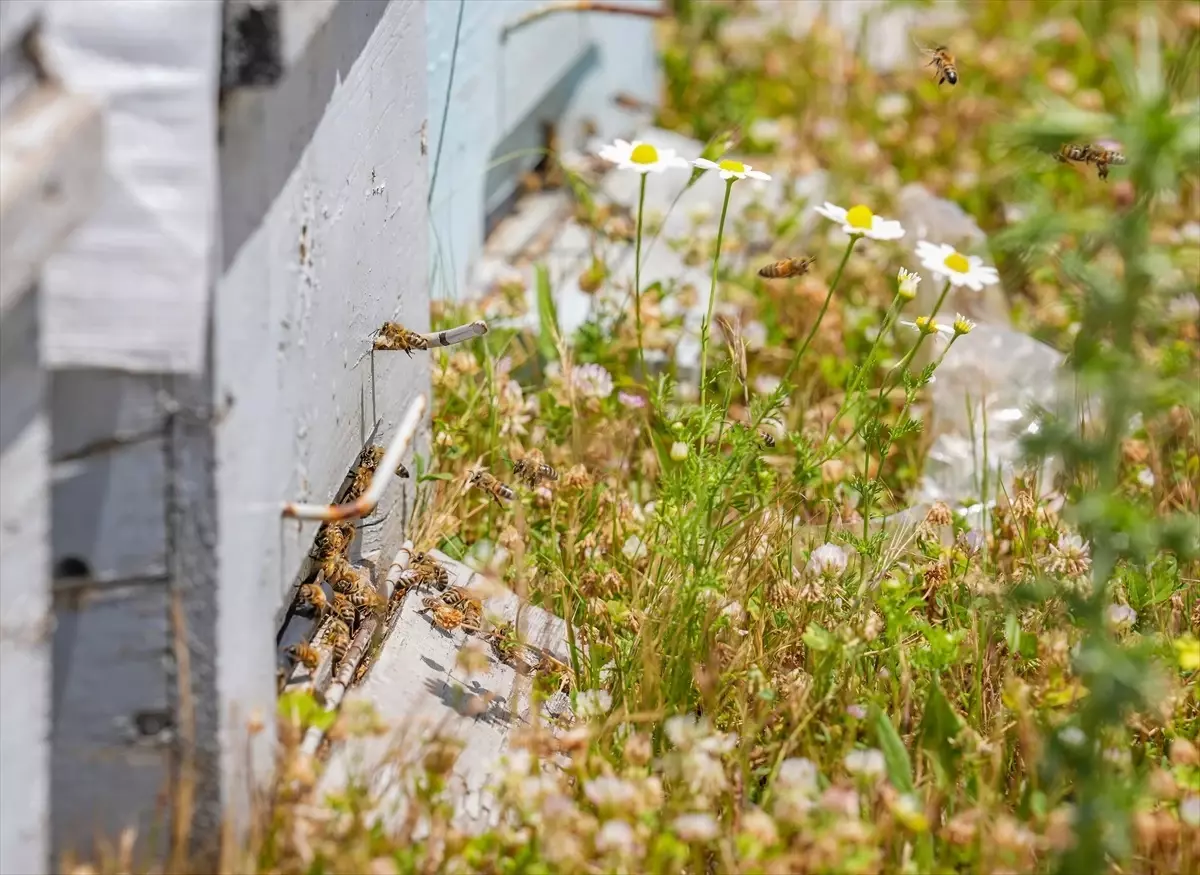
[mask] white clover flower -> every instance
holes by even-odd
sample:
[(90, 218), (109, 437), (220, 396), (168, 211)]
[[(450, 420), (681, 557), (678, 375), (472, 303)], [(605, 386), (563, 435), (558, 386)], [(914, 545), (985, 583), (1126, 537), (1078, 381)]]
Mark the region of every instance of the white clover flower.
[(709, 737), (711, 733), (711, 729), (706, 719), (698, 718), (692, 714), (678, 714), (667, 719), (663, 724), (665, 733), (668, 739), (676, 748), (687, 749)]
[(1155, 476), (1153, 472), (1150, 468), (1146, 467), (1141, 469), (1137, 475), (1137, 480), (1139, 484), (1148, 489), (1153, 488), (1156, 482)]
[(1059, 738), (1065, 744), (1072, 747), (1081, 747), (1086, 743), (1087, 738), (1084, 732), (1078, 726), (1067, 726), (1059, 731)]
[(897, 278), (898, 286), (898, 296), (905, 301), (910, 301), (916, 298), (918, 287), (922, 279), (919, 273), (911, 272), (901, 266), (898, 272)]
[(977, 256), (965, 256), (959, 253), (951, 246), (944, 244), (936, 244), (926, 241), (918, 241), (917, 246), (917, 254), (925, 268), (947, 279), (954, 286), (967, 286), (974, 291), (981, 291), (984, 286), (996, 284), (999, 280), (997, 269), (984, 265), (982, 259)]
[(843, 548), (831, 543), (825, 543), (811, 552), (805, 571), (811, 576), (832, 580), (840, 578), (845, 572), (848, 562), (847, 554)]
[(630, 782), (613, 776), (603, 776), (587, 781), (584, 787), (584, 794), (587, 799), (598, 808), (627, 809), (633, 806), (639, 798), (639, 789)]
[(939, 323), (927, 316), (920, 316), (913, 321), (901, 320), (900, 324), (913, 329), (925, 335), (938, 334), (945, 338), (952, 338), (955, 334), (955, 329), (942, 323)]
[(636, 848), (636, 840), (633, 828), (623, 820), (609, 820), (604, 823), (596, 835), (595, 842), (597, 850), (622, 856), (631, 856)]
[(886, 762), (881, 751), (873, 748), (857, 749), (847, 754), (842, 762), (849, 773), (866, 778), (876, 778), (883, 775), (886, 770)]
[(604, 145), (599, 151), (599, 155), (602, 159), (618, 165), (618, 169), (635, 171), (642, 174), (653, 173), (661, 173), (668, 169), (689, 167), (687, 160), (677, 156), (675, 150), (667, 148), (660, 148), (642, 141), (635, 141), (631, 143), (621, 139), (616, 139), (613, 144)]
[(643, 558), (647, 555), (648, 551), (646, 546), (642, 539), (636, 535), (632, 535), (627, 538), (622, 547), (622, 553), (627, 559), (632, 561)]
[(697, 843), (710, 841), (718, 835), (719, 825), (714, 817), (707, 813), (694, 813), (678, 816), (672, 823), (673, 831), (684, 841)]
[(815, 794), (818, 789), (819, 772), (817, 767), (810, 759), (799, 757), (786, 759), (781, 763), (776, 779), (776, 786), (811, 796)]
[(607, 398), (613, 392), (613, 381), (610, 373), (601, 365), (590, 363), (573, 368), (571, 377), (573, 386), (578, 393), (584, 396), (600, 399)]
[(741, 829), (742, 833), (752, 838), (761, 845), (768, 847), (775, 844), (779, 839), (778, 831), (774, 821), (767, 813), (757, 808), (751, 808), (742, 815), (741, 822)]
[(868, 713), (866, 708), (862, 705), (857, 703), (847, 706), (846, 710), (846, 714), (856, 720), (865, 720)]
[(678, 766), (690, 793), (699, 800), (711, 799), (725, 790), (728, 784), (724, 769), (719, 760), (698, 748), (685, 754)]
[(585, 719), (604, 716), (612, 707), (612, 697), (610, 693), (604, 690), (579, 691), (576, 698), (576, 714)]
[(820, 802), (823, 809), (835, 814), (839, 814), (843, 817), (851, 819), (859, 818), (860, 812), (860, 801), (859, 794), (852, 787), (836, 786), (831, 786), (821, 795)]
[(1182, 822), (1191, 827), (1200, 827), (1200, 795), (1188, 795), (1179, 803), (1179, 817)]
[(688, 455), (688, 447), (686, 443), (681, 441), (677, 441), (672, 444), (670, 451), (670, 458), (674, 461), (678, 462), (686, 459)]
[(844, 232), (852, 236), (863, 236), (877, 240), (894, 240), (904, 236), (904, 229), (898, 221), (885, 219), (876, 215), (865, 205), (856, 205), (848, 210), (826, 201), (823, 206), (813, 208), (821, 215), (833, 221), (841, 224)]
[(1137, 612), (1128, 605), (1120, 604), (1114, 604), (1109, 606), (1106, 613), (1107, 618), (1110, 624), (1117, 628), (1131, 628), (1136, 622), (1138, 617)]
[(740, 180), (748, 178), (764, 181), (768, 181), (772, 178), (764, 172), (754, 170), (750, 165), (734, 160), (726, 158), (716, 162), (703, 158), (699, 158), (692, 161), (692, 166), (706, 170), (719, 170), (722, 179), (726, 181), (734, 179)]
[(1055, 543), (1049, 545), (1048, 555), (1044, 561), (1050, 572), (1073, 578), (1083, 576), (1090, 568), (1090, 546), (1077, 534), (1061, 534)]
[(646, 399), (642, 396), (637, 394), (620, 391), (618, 394), (618, 400), (621, 405), (628, 409), (641, 409), (646, 407)]

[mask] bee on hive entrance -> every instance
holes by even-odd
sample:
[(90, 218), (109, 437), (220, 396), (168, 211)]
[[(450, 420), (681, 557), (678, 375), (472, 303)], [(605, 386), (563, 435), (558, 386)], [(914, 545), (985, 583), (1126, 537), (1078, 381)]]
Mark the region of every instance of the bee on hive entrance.
[(295, 662), (304, 665), (310, 672), (315, 670), (319, 663), (319, 652), (309, 644), (301, 642), (288, 647), (286, 652)]
[(330, 605), (322, 587), (316, 583), (307, 583), (300, 586), (297, 592), (295, 607), (296, 611), (305, 615), (314, 615), (318, 620), (322, 618)]
[(758, 271), (759, 276), (770, 279), (778, 279), (798, 277), (807, 273), (815, 259), (809, 255), (799, 258), (790, 258), (781, 260), (765, 266)]
[(429, 347), (427, 339), (418, 333), (409, 330), (395, 322), (384, 322), (380, 329), (376, 333), (373, 348), (380, 351), (402, 351), (411, 357), (413, 350), (427, 351)]
[(322, 636), (323, 643), (330, 647), (334, 658), (335, 666), (343, 660), (349, 647), (351, 640), (350, 628), (340, 619), (332, 618)]

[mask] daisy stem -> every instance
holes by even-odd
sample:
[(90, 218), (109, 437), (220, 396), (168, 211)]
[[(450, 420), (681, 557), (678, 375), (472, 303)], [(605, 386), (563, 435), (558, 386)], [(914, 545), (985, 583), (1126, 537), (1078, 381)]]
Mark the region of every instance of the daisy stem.
[(644, 202), (647, 174), (642, 173), (640, 183), (636, 229), (635, 260), (635, 321), (639, 372), (644, 380), (646, 377), (642, 333), (641, 310), (641, 294), (640, 271), (643, 224)]
[(702, 321), (701, 332), (700, 363), (701, 368), (699, 389), (700, 395), (700, 407), (704, 407), (706, 394), (707, 352), (709, 329), (715, 304), (719, 263), (723, 238), (723, 234), (731, 193), (735, 178), (731, 178), (726, 181), (726, 188), (719, 222), (706, 317)]
[(832, 281), (827, 294), (810, 331), (801, 346), (794, 355), (782, 377), (781, 384), (786, 384), (817, 332), (833, 296), (838, 286), (851, 253), (860, 236), (852, 235)]
[(874, 357), (880, 341), (892, 327), (893, 323), (903, 306), (904, 300), (897, 294), (887, 312), (878, 333), (873, 341), (863, 364), (855, 374), (839, 408), (827, 429), (824, 440), (833, 433), (841, 419), (857, 399), (857, 392), (868, 372), (874, 366)]
[[(896, 376), (890, 383), (885, 379), (873, 407), (869, 413), (860, 419), (851, 434), (841, 441), (833, 451), (825, 457), (822, 461), (835, 457), (859, 434), (866, 422), (877, 416), (887, 396), (903, 378), (910, 363), (916, 355), (926, 336), (926, 332), (922, 331), (919, 335), (913, 346), (894, 369)], [(934, 320), (934, 317), (944, 302), (952, 284), (948, 280), (929, 318), (931, 324)]]

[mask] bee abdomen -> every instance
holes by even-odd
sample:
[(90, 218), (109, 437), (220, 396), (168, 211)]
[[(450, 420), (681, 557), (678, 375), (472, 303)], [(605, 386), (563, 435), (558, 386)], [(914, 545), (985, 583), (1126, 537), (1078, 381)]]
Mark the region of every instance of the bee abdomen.
[(497, 484), (496, 491), (499, 496), (507, 500), (512, 500), (515, 496), (514, 490), (509, 486), (502, 484)]

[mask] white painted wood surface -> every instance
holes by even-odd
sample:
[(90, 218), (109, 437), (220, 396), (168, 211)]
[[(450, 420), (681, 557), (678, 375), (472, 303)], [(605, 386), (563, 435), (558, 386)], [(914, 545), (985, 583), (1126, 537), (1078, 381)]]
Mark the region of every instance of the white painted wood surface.
[[(348, 691), (342, 709), (369, 705), (393, 731), (393, 735), (349, 737), (335, 745), (317, 791), (321, 794), (337, 793), (350, 781), (365, 783), (373, 793), (376, 815), (393, 826), (403, 816), (404, 774), (422, 750), (416, 740), (427, 740), (436, 735), (463, 744), (450, 784), (455, 800), (456, 828), (476, 831), (496, 822), (488, 785), (497, 774), (514, 729), (529, 726), (539, 716), (531, 714), (532, 677), (499, 660), (489, 645), (462, 629), (443, 631), (434, 626), (427, 612), (422, 612), (422, 598), (433, 591), (410, 591), (364, 682)], [(523, 642), (545, 648), (563, 663), (570, 664), (566, 625), (562, 620), (537, 607), (521, 605), (517, 596), (493, 583), (486, 583), (466, 566), (434, 550), (433, 554), (450, 572), (451, 584), (500, 592), (482, 601), (487, 622), (518, 622)], [(464, 646), (481, 646), (487, 651), (488, 671), (468, 676), (457, 664), (458, 654)], [(397, 746), (404, 737), (415, 741)]]
[[(370, 347), (370, 333), (386, 320), (397, 319), (412, 329), (427, 330), (429, 315), (424, 283), (426, 166), (418, 144), (425, 99), (422, 7), (410, 0), (388, 3), (356, 56), (337, 71), (339, 79), (291, 172), (253, 232), (225, 260), (229, 264), (215, 291), (214, 395), (233, 402), (215, 429), (219, 585), (213, 623), (217, 652), (238, 655), (217, 665), (224, 780), (246, 782), (245, 765), (269, 769), (269, 729), (248, 760), (246, 724), (253, 714), (272, 721), (275, 695), (275, 629), (319, 524), (280, 518), (285, 501), (331, 501), (377, 420), (381, 420), (376, 442), (385, 445), (413, 397), (429, 387), (428, 358), (383, 353), (357, 361)], [(221, 160), (224, 189), (259, 172), (277, 157), (262, 147), (277, 135), (272, 123), (310, 112), (310, 91), (291, 88), (291, 77), (303, 81), (315, 72), (302, 66), (288, 69), (278, 88), (238, 95), (226, 114)], [(410, 509), (411, 482), (394, 477), (374, 517), (385, 522), (364, 532), (355, 549), (370, 550), (382, 542), (397, 546)], [(341, 4), (330, 22), (334, 33), (355, 34), (356, 4)], [(319, 68), (331, 59), (318, 52), (305, 60)], [(224, 209), (242, 208), (244, 201), (229, 200)]]
[[(519, 175), (534, 165), (541, 156), (530, 153), (495, 164), (515, 152), (543, 147), (541, 122), (555, 122), (564, 148), (581, 144), (585, 118), (593, 122), (604, 139), (630, 134), (628, 118), (611, 101), (616, 92), (625, 92), (650, 103), (656, 99), (659, 81), (651, 21), (642, 17), (566, 12), (547, 16), (502, 38), (503, 27), (545, 4), (543, 0), (467, 0), (458, 29), (459, 2), (439, 0), (425, 4), (428, 51), (428, 143), (431, 166), (438, 164), (431, 204), (431, 293), (435, 298), (460, 296), (482, 252), (485, 216), (513, 193)], [(630, 0), (635, 5), (655, 6), (658, 0)], [(453, 66), (453, 86), (447, 97)]]
[(49, 753), (51, 656), (49, 642), (53, 632), (49, 579), (48, 425), (44, 410), (44, 376), (37, 361), (37, 294), (29, 289), (0, 314), (0, 568), (0, 685), (5, 699), (0, 724), (0, 872), (41, 872), (49, 863)]

